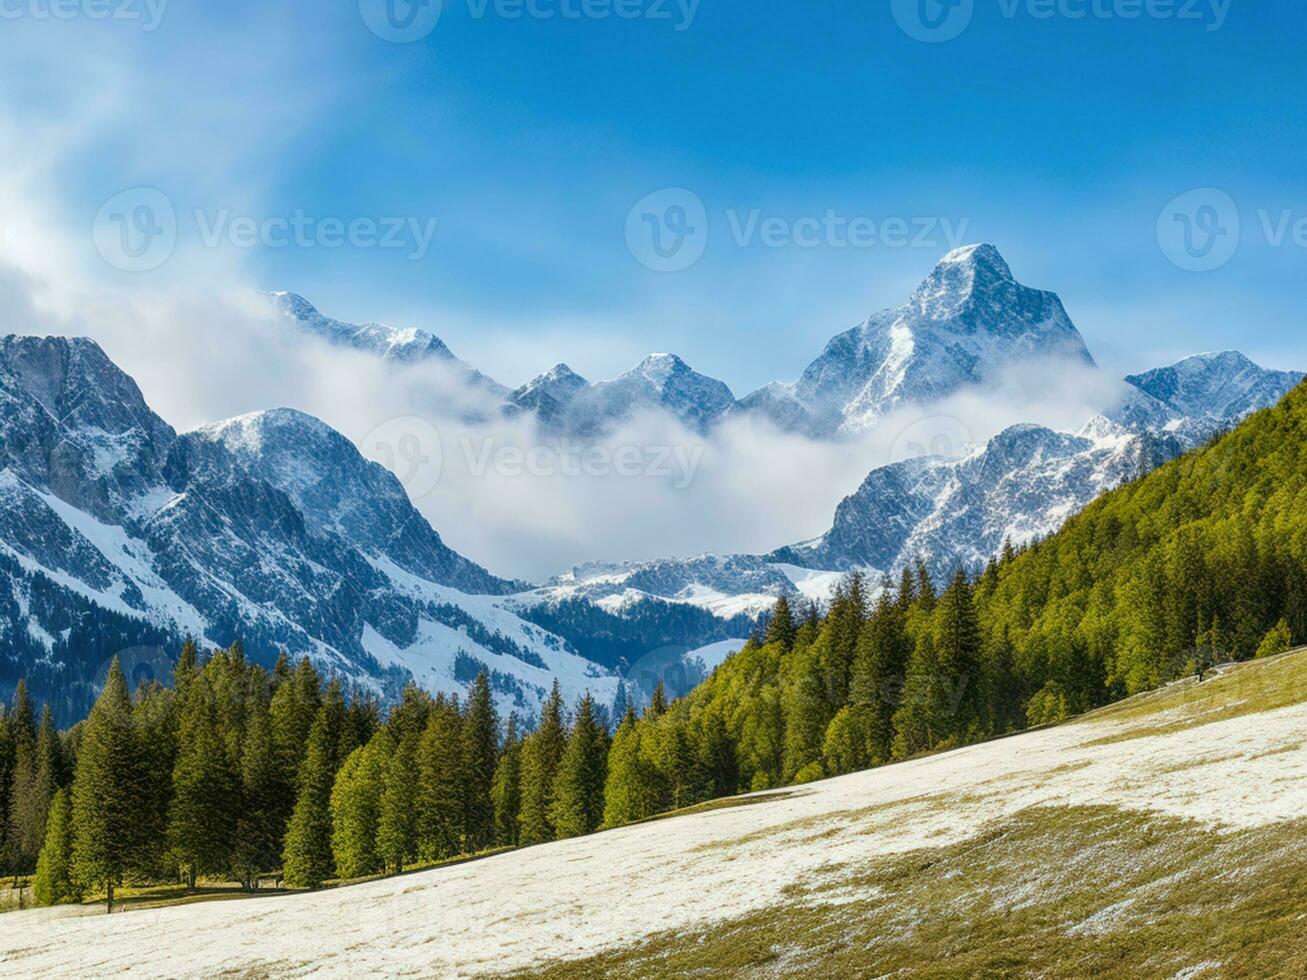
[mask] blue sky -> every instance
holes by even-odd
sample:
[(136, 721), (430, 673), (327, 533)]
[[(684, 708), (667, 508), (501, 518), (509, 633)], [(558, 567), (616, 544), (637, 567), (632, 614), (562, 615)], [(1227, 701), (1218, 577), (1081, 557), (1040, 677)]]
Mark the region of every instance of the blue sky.
[[(998, 244), (1020, 280), (1058, 291), (1100, 362), (1124, 374), (1200, 350), (1237, 346), (1270, 366), (1307, 367), (1303, 291), (1307, 241), (1294, 243), (1293, 222), (1306, 220), (1307, 12), (1294, 2), (1156, 0), (1150, 17), (1142, 0), (973, 0), (968, 27), (945, 44), (916, 41), (898, 26), (889, 1), (755, 4), (702, 0), (695, 9), (630, 0), (635, 19), (506, 17), (511, 0), (445, 0), (435, 29), (415, 43), (387, 43), (368, 29), (356, 3), (169, 3), (152, 32), (140, 20), (48, 19), (42, 0), (20, 0), (0, 33), (0, 123), (9, 159), (7, 256), (21, 266), (50, 234), (64, 262), (99, 284), (144, 289), (229, 277), (249, 285), (298, 290), (331, 315), (430, 328), (460, 355), (511, 385), (563, 359), (591, 378), (615, 375), (650, 350), (672, 350), (742, 394), (772, 379), (793, 379), (832, 334), (903, 298), (951, 242), (941, 228)], [(417, 261), (404, 248), (202, 247), (195, 212), (216, 216), (437, 219), (431, 245)], [(107, 198), (139, 185), (160, 189), (178, 210), (178, 255), (160, 268), (129, 276), (100, 263), (86, 229)], [(661, 188), (686, 188), (703, 204), (708, 233), (701, 259), (679, 272), (652, 271), (634, 258), (624, 231), (633, 204)], [(1216, 270), (1179, 269), (1158, 247), (1158, 218), (1177, 195), (1208, 186), (1229, 194), (1242, 225), (1238, 249)], [(784, 228), (831, 213), (839, 220), (936, 222), (920, 247), (845, 244), (823, 233), (812, 246), (735, 239), (751, 215)], [(1285, 238), (1271, 245), (1260, 212)], [(537, 10), (560, 11), (564, 0), (536, 0)], [(63, 275), (53, 261), (32, 274)]]

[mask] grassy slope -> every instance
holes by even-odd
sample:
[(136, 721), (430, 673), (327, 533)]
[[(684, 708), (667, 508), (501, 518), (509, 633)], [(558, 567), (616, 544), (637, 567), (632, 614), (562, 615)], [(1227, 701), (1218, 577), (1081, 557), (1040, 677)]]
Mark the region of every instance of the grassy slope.
[[(1301, 977), (1307, 974), (1307, 817), (1248, 830), (1215, 829), (1189, 820), (1109, 806), (1034, 806), (987, 824), (963, 842), (821, 869), (821, 873), (789, 886), (784, 902), (699, 932), (658, 935), (645, 942), (580, 961), (557, 962), (528, 974), (556, 978), (786, 975), (946, 977), (973, 976)], [(1117, 704), (1073, 724), (1105, 724), (1109, 733), (1097, 743), (1169, 733), (1204, 724), (1307, 702), (1307, 653), (1299, 652), (1238, 667), (1200, 685), (1190, 680)], [(869, 823), (878, 815), (870, 812), (857, 816)]]

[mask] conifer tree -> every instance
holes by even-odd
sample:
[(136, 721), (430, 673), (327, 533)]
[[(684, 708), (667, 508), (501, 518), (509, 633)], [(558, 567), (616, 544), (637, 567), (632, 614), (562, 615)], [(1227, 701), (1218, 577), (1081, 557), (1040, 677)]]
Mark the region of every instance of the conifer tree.
[(465, 788), (465, 829), (467, 850), (474, 852), (492, 844), (495, 839), (495, 814), (492, 789), (498, 754), (498, 720), (486, 671), (481, 671), (474, 682), (469, 697), (462, 727)]
[(329, 738), (332, 746), (331, 767), (333, 775), (341, 766), (352, 751), (359, 746), (359, 736), (345, 699), (342, 685), (339, 678), (332, 678), (322, 698), (322, 709)]
[(610, 827), (621, 826), (644, 818), (658, 812), (660, 807), (658, 774), (642, 749), (641, 739), (644, 729), (638, 725), (634, 710), (630, 707), (619, 725), (610, 748), (608, 773), (605, 785), (604, 825)]
[(173, 693), (156, 680), (140, 685), (133, 709), (133, 719), (140, 756), (142, 783), (139, 832), (143, 843), (139, 858), (139, 871), (157, 875), (176, 868), (176, 863), (167, 863), (168, 818), (173, 792), (173, 781), (178, 744), (177, 721), (178, 707)]
[(950, 728), (950, 711), (944, 686), (940, 682), (940, 668), (935, 652), (934, 636), (928, 629), (920, 636), (910, 659), (901, 702), (893, 717), (894, 738), (891, 750), (892, 759), (904, 759), (932, 749), (945, 738)]
[(825, 732), (823, 744), (824, 771), (831, 775), (840, 775), (867, 768), (872, 762), (872, 711), (859, 703), (843, 706), (836, 714)]
[(232, 863), (237, 876), (247, 890), (251, 889), (258, 875), (276, 867), (279, 862), (284, 825), (281, 814), (282, 778), (274, 742), (271, 717), (268, 705), (260, 699), (252, 705), (242, 751), (240, 771), (240, 812), (238, 817)]
[(1292, 635), (1286, 618), (1281, 617), (1274, 627), (1263, 637), (1255, 653), (1256, 657), (1260, 658), (1275, 655), (1286, 652), (1292, 648)]
[(7, 852), (4, 857), (9, 868), (17, 875), (32, 872), (44, 835), (44, 813), (49, 801), (40, 782), (36, 727), (26, 681), (20, 678), (16, 686), (12, 709), (9, 713), (9, 726), (13, 749), (12, 775), (8, 796), (8, 809), (4, 816), (7, 823)]
[(522, 745), (517, 733), (515, 714), (509, 716), (505, 740), (496, 769), (492, 791), (495, 814), (496, 840), (500, 846), (517, 846), (520, 839), (521, 783), (521, 759)]
[(233, 771), (219, 727), (217, 706), (206, 675), (202, 675), (191, 685), (180, 711), (177, 757), (173, 773), (173, 794), (168, 823), (168, 834), (171, 851), (186, 871), (189, 887), (194, 888), (197, 877), (225, 871), (230, 867), (236, 829), (240, 785), (237, 774)]
[(619, 680), (617, 691), (614, 699), (611, 717), (616, 720), (619, 724), (626, 714), (630, 705), (630, 701), (626, 685), (624, 680)]
[(141, 848), (140, 829), (142, 825), (143, 774), (132, 714), (132, 706), (118, 657), (113, 658), (104, 687), (83, 726), (73, 787), (73, 877), (82, 891), (106, 890), (108, 911), (112, 911), (114, 891), (125, 876), (137, 867)]
[(46, 906), (76, 901), (80, 898), (80, 891), (73, 878), (72, 859), (73, 837), (71, 791), (67, 788), (61, 788), (55, 793), (50, 806), (44, 842), (38, 859), (34, 884), (34, 897), (37, 905)]
[(764, 643), (779, 645), (782, 650), (787, 653), (793, 648), (798, 628), (795, 622), (788, 598), (783, 595), (777, 600), (764, 637)]
[(357, 878), (383, 870), (383, 859), (377, 845), (381, 814), (381, 804), (390, 757), (394, 749), (390, 732), (383, 728), (365, 745), (354, 750), (345, 761), (335, 778), (330, 802), (332, 821), (332, 850), (339, 876), (343, 878)]
[(8, 817), (12, 795), (12, 784), (14, 756), (14, 746), (6, 706), (0, 701), (0, 862), (7, 864), (9, 852), (9, 842)]
[(781, 705), (784, 721), (784, 752), (783, 777), (788, 781), (802, 768), (820, 760), (825, 730), (828, 723), (827, 700), (822, 667), (825, 651), (829, 649), (829, 631), (824, 627), (816, 643), (809, 647), (796, 649), (781, 667)]
[(645, 711), (644, 716), (651, 719), (656, 719), (666, 713), (669, 707), (663, 680), (661, 676), (656, 683), (652, 693), (650, 703)]
[(992, 642), (985, 662), (987, 699), (990, 715), (989, 730), (994, 734), (1003, 734), (1020, 728), (1023, 720), (1021, 683), (1015, 667), (1013, 645), (1006, 624)]
[(566, 732), (564, 727), (561, 690), (556, 681), (552, 694), (543, 707), (539, 725), (523, 742), (521, 782), (522, 789), (520, 842), (526, 846), (554, 839), (555, 831), (551, 817), (555, 779), (566, 744)]
[(419, 773), (417, 761), (417, 749), (422, 733), (408, 732), (396, 740), (385, 770), (377, 837), (377, 849), (386, 869), (396, 874), (402, 872), (405, 865), (418, 857), (419, 834), (418, 804), (419, 794)]
[(269, 711), (278, 773), (276, 797), (279, 830), (282, 836), (296, 803), (299, 774), (309, 740), (309, 735), (321, 704), (320, 678), (306, 656), (296, 666), (285, 681), (279, 685), (272, 697)]
[(465, 800), (466, 783), (462, 721), (457, 701), (440, 695), (436, 698), (418, 748), (419, 788), (418, 811), (419, 815), (418, 836), (420, 856), (426, 860), (441, 860), (461, 853), (464, 846), (466, 809)]
[(326, 706), (320, 708), (311, 728), (304, 760), (299, 776), (297, 799), (289, 824), (283, 850), (283, 873), (286, 884), (295, 887), (317, 888), (334, 875), (330, 798), (335, 774), (334, 759), (337, 743), (332, 737)]
[(964, 572), (959, 570), (936, 605), (935, 655), (948, 708), (945, 724), (945, 735), (960, 742), (974, 740), (982, 734), (984, 696), (981, 663), (982, 640), (971, 587)]
[(861, 632), (855, 657), (849, 702), (868, 709), (868, 749), (870, 763), (880, 764), (889, 760), (894, 736), (893, 719), (905, 684), (912, 643), (906, 628), (906, 606), (883, 591), (874, 610)]
[(579, 702), (572, 727), (556, 776), (549, 816), (558, 838), (578, 836), (598, 829), (604, 818), (604, 784), (606, 776), (608, 746), (606, 734), (595, 719), (593, 697), (587, 692)]
[(704, 799), (734, 795), (738, 791), (739, 765), (735, 748), (720, 710), (712, 709), (704, 712), (699, 718), (699, 723), (693, 743), (696, 755), (695, 796)]
[(432, 705), (432, 698), (414, 683), (410, 681), (405, 687), (400, 700), (391, 710), (387, 723), (393, 737), (397, 743), (407, 738), (419, 739), (425, 730)]

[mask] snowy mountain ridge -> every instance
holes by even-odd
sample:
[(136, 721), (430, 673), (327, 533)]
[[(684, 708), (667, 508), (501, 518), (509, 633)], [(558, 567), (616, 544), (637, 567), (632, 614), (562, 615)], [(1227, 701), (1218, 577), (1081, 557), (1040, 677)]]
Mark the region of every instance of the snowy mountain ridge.
[(408, 501), (394, 475), (361, 456), (349, 441), (309, 415), (286, 410), (262, 412), (179, 435), (150, 410), (133, 382), (89, 339), (10, 337), (0, 340), (0, 627), (7, 655), (0, 662), (0, 682), (25, 674), (49, 685), (62, 710), (75, 716), (110, 655), (140, 646), (174, 644), (185, 632), (223, 646), (239, 638), (253, 657), (269, 664), (279, 651), (312, 656), (329, 672), (392, 696), (410, 676), (432, 691), (461, 691), (480, 669), (488, 669), (501, 708), (529, 717), (557, 679), (570, 699), (588, 689), (604, 704), (616, 697), (617, 675), (578, 654), (567, 640), (515, 614), (507, 597), (526, 586), (495, 577), (448, 548)]

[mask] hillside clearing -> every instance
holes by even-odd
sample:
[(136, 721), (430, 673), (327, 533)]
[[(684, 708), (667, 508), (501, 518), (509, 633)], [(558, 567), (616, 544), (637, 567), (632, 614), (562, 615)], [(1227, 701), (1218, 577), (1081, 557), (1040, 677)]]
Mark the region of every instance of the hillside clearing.
[(1302, 975), (1307, 926), (1307, 652), (1232, 667), (1201, 685), (1186, 681), (1065, 725), (886, 767), (590, 836), (498, 855), (480, 861), (317, 893), (91, 917), (60, 908), (0, 916), (0, 972), (10, 975), (460, 975), (526, 972), (563, 976), (799, 973), (1090, 975), (1107, 971), (1159, 977)]

